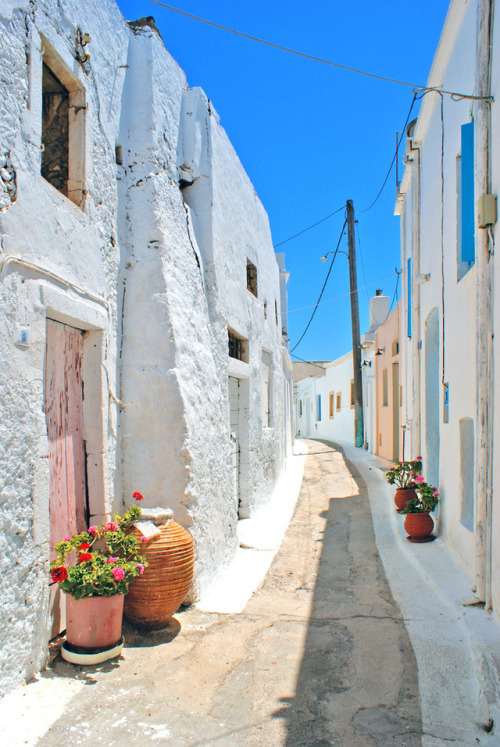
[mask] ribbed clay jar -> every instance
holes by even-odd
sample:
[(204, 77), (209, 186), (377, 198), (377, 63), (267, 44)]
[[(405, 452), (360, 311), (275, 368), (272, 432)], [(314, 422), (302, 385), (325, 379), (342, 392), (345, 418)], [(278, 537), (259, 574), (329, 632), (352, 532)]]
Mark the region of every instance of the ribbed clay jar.
[[(172, 616), (179, 608), (190, 587), (194, 571), (194, 545), (191, 535), (168, 516), (172, 516), (170, 509), (144, 509), (140, 519), (152, 521), (162, 533), (152, 538), (145, 544), (142, 552), (149, 564), (144, 573), (133, 581), (125, 598), (124, 613), (129, 620), (145, 628), (156, 629), (164, 627)], [(134, 526), (128, 531), (140, 537), (141, 532)]]

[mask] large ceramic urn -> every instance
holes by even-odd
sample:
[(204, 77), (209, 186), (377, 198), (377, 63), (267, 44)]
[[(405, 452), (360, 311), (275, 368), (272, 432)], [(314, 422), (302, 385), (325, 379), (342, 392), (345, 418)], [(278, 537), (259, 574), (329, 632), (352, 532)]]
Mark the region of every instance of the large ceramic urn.
[(127, 618), (139, 626), (150, 629), (158, 629), (166, 626), (169, 620), (178, 609), (185, 598), (192, 582), (194, 570), (194, 545), (191, 535), (172, 519), (173, 513), (169, 508), (142, 509), (140, 520), (131, 527), (130, 533), (146, 539), (143, 552), (148, 563), (143, 575), (136, 578), (130, 585), (128, 593), (125, 598), (124, 613)]

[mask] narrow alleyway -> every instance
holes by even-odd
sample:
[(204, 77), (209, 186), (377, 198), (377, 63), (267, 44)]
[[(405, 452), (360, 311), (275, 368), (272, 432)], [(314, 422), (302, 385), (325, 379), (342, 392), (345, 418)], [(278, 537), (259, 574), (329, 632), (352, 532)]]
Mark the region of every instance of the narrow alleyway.
[(340, 451), (318, 442), (310, 442), (298, 505), (281, 547), (264, 581), (240, 615), (207, 614), (193, 608), (177, 614), (168, 630), (144, 635), (127, 626), (124, 659), (93, 668), (75, 668), (59, 659), (54, 666), (54, 678), (78, 678), (79, 686), (62, 715), (37, 743), (46, 747), (71, 743), (75, 745), (132, 745), (136, 744), (219, 745), (421, 745), (421, 723), (415, 657), (398, 607), (392, 598), (376, 548), (368, 499), (362, 479), (348, 468)]

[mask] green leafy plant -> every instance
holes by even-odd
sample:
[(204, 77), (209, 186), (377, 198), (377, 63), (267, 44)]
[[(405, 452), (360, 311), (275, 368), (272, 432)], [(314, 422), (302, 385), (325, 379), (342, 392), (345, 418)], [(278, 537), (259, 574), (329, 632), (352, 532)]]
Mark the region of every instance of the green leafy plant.
[(409, 488), (415, 488), (418, 483), (422, 480), (421, 476), (422, 464), (422, 457), (418, 455), (414, 461), (397, 461), (393, 468), (386, 472), (386, 480), (389, 484), (394, 485), (398, 488), (402, 489)]
[(400, 512), (401, 514), (424, 513), (432, 511), (435, 509), (439, 501), (439, 495), (437, 489), (425, 482), (421, 482), (416, 487), (418, 497), (409, 501), (406, 506)]
[[(65, 537), (63, 541), (56, 543), (54, 547), (58, 557), (50, 563), (52, 581), (59, 583), (62, 589), (73, 596), (76, 600), (88, 597), (101, 597), (127, 593), (129, 585), (135, 577), (143, 574), (147, 563), (144, 556), (140, 554), (140, 546), (148, 539), (125, 533), (127, 529), (141, 514), (141, 508), (133, 506), (121, 517), (116, 514), (111, 521), (99, 526), (90, 526), (86, 531)], [(141, 494), (135, 493), (134, 497), (138, 498)]]

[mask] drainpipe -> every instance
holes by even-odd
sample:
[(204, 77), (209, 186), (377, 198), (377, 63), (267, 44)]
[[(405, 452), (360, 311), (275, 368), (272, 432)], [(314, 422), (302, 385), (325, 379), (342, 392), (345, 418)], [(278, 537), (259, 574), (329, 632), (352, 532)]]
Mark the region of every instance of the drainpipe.
[[(477, 297), (477, 338), (476, 355), (477, 367), (475, 463), (475, 565), (476, 597), (485, 604), (485, 609), (491, 609), (492, 523), (493, 446), (494, 400), (493, 309), (493, 263), (492, 248), (487, 230), (477, 228), (476, 233), (476, 253), (475, 262)], [(476, 196), (491, 193), (490, 157), (491, 117), (490, 103), (478, 100), (474, 105), (475, 137), (475, 182)], [(476, 73), (477, 95), (491, 96), (491, 59), (490, 48), (493, 30), (493, 0), (478, 0), (478, 49)]]
[(421, 361), (420, 298), (421, 290), (419, 285), (413, 281), (420, 272), (420, 218), (421, 196), (420, 161), (420, 146), (415, 145), (410, 136), (406, 164), (412, 163), (412, 205), (411, 212), (413, 216), (411, 249), (412, 265), (411, 291), (412, 305), (411, 315), (412, 337), (407, 343), (413, 350), (411, 357), (413, 367), (412, 378), (412, 398), (413, 406), (411, 416), (411, 443), (412, 453), (408, 456), (412, 459), (417, 455), (422, 453), (421, 414)]
[(416, 455), (422, 454), (421, 412), (421, 367), (422, 363), (421, 344), (421, 286), (414, 282), (414, 278), (420, 273), (420, 220), (421, 208), (420, 147), (416, 147), (412, 144), (411, 151), (414, 155), (414, 166), (413, 213), (414, 217), (413, 230), (413, 266), (412, 281), (413, 291), (412, 296), (415, 300), (412, 329), (414, 354), (412, 357), (414, 362), (414, 382), (412, 424), (412, 446), (413, 452), (409, 458), (414, 459)]

